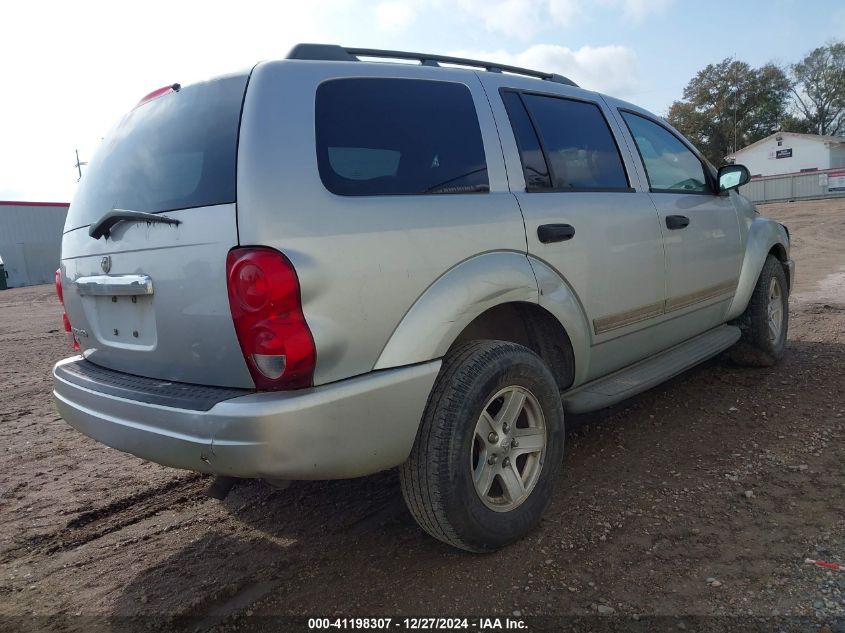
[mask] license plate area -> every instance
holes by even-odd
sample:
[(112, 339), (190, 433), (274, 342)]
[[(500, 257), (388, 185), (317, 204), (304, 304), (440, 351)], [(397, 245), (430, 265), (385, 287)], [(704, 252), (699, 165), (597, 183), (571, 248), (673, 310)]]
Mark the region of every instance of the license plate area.
[(100, 344), (112, 347), (135, 349), (153, 349), (157, 342), (154, 314), (153, 295), (111, 296), (87, 296), (82, 298), (88, 317), (89, 323), (96, 324), (95, 331)]

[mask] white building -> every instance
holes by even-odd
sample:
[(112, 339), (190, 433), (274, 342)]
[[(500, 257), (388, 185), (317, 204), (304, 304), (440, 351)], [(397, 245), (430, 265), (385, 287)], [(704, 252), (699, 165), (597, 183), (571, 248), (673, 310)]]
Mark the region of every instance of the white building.
[(4, 263), (8, 277), (7, 282), (9, 287), (24, 286), (54, 282), (54, 274), (59, 265), (62, 234), (69, 203), (0, 201), (0, 257)]
[(826, 136), (785, 132), (777, 132), (746, 147), (728, 156), (728, 161), (744, 165), (748, 168), (753, 177), (768, 176), (818, 171), (845, 167), (845, 138), (836, 136)]

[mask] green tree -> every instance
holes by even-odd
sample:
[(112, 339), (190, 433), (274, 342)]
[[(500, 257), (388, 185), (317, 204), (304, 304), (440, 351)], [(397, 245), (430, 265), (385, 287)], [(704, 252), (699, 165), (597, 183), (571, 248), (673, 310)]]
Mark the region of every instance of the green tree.
[(713, 164), (721, 165), (728, 154), (777, 131), (786, 117), (789, 103), (790, 82), (785, 72), (774, 64), (768, 64), (756, 69), (744, 62), (729, 57), (716, 64), (711, 64), (698, 72), (685, 88), (682, 100), (673, 103), (668, 114), (668, 120), (695, 144)]
[(793, 83), (791, 88), (796, 111), (806, 120), (811, 131), (823, 135), (837, 135), (845, 133), (845, 42), (836, 42), (814, 49), (800, 62), (790, 67)]
[(806, 118), (799, 116), (787, 115), (783, 120), (781, 124), (781, 130), (785, 132), (791, 132), (807, 134), (816, 134), (816, 128)]

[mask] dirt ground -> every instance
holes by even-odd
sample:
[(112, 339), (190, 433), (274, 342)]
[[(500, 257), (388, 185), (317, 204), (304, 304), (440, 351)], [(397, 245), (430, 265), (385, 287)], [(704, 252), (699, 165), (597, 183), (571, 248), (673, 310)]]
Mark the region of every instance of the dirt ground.
[(33, 627), (90, 630), (95, 622), (139, 622), (145, 626), (233, 626), (251, 616), (512, 616), (613, 614), (640, 617), (663, 616), (680, 630), (701, 616), (803, 616), (827, 633), (845, 628), (845, 575), (802, 564), (806, 557), (845, 562), (845, 371), (845, 200), (767, 205), (761, 210), (791, 228), (798, 280), (791, 301), (789, 345), (784, 361), (772, 369), (744, 369), (718, 358), (622, 405), (586, 416), (571, 417), (564, 471), (542, 525), (524, 540), (500, 552), (482, 556), (458, 552), (424, 535), (404, 508), (395, 471), (351, 481), (298, 483), (281, 492), (260, 481), (239, 483), (223, 503), (205, 496), (209, 478), (159, 466), (98, 444), (70, 428), (58, 417), (50, 397), (50, 367), (70, 353), (59, 327), (59, 311), (52, 286), (0, 292), (0, 599), (0, 629)]

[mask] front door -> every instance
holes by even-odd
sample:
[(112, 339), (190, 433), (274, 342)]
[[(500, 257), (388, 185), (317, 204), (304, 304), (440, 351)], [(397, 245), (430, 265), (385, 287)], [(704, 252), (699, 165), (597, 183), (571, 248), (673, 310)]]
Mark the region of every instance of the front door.
[(689, 147), (667, 127), (652, 119), (637, 113), (623, 110), (621, 114), (632, 136), (641, 157), (650, 186), (651, 197), (659, 215), (661, 229), (664, 235), (667, 268), (666, 315), (683, 317), (684, 327), (690, 336), (721, 324), (736, 289), (742, 259), (741, 236), (736, 210), (730, 196), (715, 194), (715, 181), (709, 169)]

